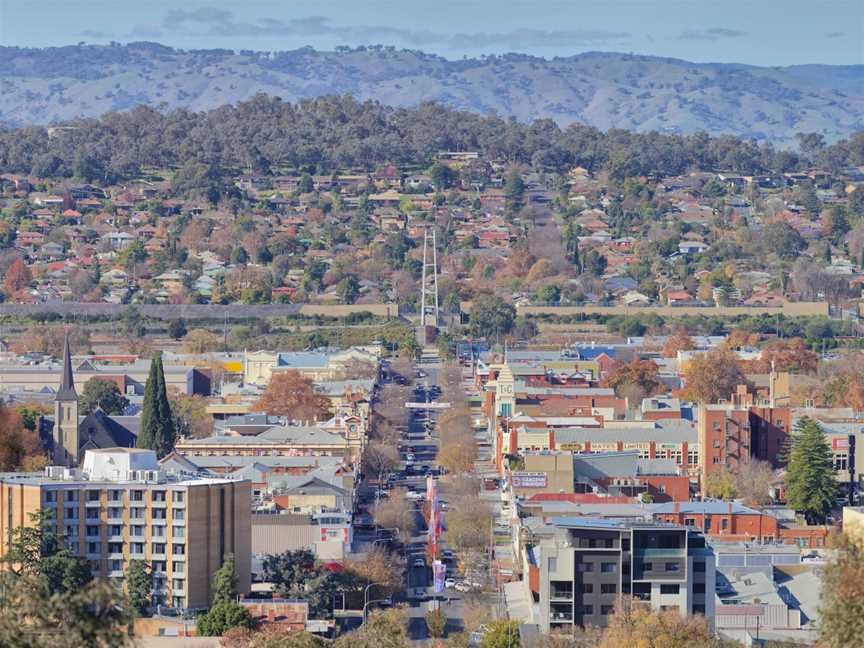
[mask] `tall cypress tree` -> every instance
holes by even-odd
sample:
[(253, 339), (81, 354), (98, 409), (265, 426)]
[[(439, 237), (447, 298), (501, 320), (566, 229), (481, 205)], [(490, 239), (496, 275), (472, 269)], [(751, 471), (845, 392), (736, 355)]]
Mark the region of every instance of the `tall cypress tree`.
[(137, 441), (137, 447), (153, 449), (161, 459), (173, 450), (176, 438), (176, 432), (171, 408), (168, 399), (161, 354), (157, 354), (152, 361), (150, 371), (145, 387), (145, 394), (143, 403), (141, 427)]
[(798, 423), (792, 438), (785, 481), (787, 504), (795, 510), (803, 512), (809, 524), (823, 523), (831, 509), (838, 491), (838, 486), (831, 463), (832, 452), (819, 422), (808, 417), (803, 417)]

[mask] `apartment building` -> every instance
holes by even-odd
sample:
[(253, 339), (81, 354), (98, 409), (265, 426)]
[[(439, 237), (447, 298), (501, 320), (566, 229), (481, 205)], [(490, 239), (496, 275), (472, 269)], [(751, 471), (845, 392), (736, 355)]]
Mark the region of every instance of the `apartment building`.
[(213, 573), (220, 567), (226, 553), (234, 553), (239, 592), (250, 590), (251, 531), (250, 481), (203, 478), (161, 470), (154, 451), (132, 448), (86, 450), (82, 468), (47, 467), (44, 474), (0, 473), (0, 558), (7, 553), (15, 527), (31, 525), (30, 515), (41, 509), (52, 510), (58, 531), (71, 549), (89, 560), (94, 576), (107, 577), (122, 584), (130, 560), (143, 560), (151, 565), (154, 576), (154, 602), (176, 608), (205, 608), (210, 602)]
[(605, 627), (617, 601), (625, 594), (646, 602), (655, 610), (676, 610), (682, 615), (701, 614), (710, 620), (714, 617), (715, 561), (713, 551), (706, 545), (704, 537), (683, 527), (658, 523), (576, 517), (551, 519), (555, 531), (542, 539), (534, 549), (534, 559), (539, 568), (539, 623), (542, 632), (567, 631), (575, 625)]

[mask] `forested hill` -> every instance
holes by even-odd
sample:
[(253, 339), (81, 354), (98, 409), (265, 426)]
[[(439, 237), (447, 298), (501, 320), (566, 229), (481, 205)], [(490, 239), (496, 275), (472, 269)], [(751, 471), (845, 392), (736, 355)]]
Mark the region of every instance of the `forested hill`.
[(379, 47), (320, 52), (309, 48), (276, 53), (222, 50), (178, 50), (152, 43), (134, 43), (126, 45), (85, 45), (42, 49), (0, 48), (0, 122), (8, 125), (51, 124), (81, 116), (96, 116), (142, 104), (203, 110), (245, 99), (262, 92), (289, 100), (348, 92), (360, 99), (372, 98), (393, 106), (412, 106), (429, 99), (457, 109), (515, 117), (522, 122), (549, 116), (561, 125), (577, 122), (603, 129), (618, 128), (647, 132), (730, 134), (791, 145), (797, 132), (819, 132), (830, 142), (864, 128), (864, 65), (764, 68), (732, 64), (697, 64), (681, 60), (610, 53), (590, 53), (550, 60), (517, 54), (452, 61), (419, 52)]

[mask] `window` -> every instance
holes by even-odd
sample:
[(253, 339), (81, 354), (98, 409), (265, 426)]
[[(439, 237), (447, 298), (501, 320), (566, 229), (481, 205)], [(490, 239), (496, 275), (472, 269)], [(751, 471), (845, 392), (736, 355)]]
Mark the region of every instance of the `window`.
[(848, 453), (833, 453), (833, 467), (835, 471), (843, 471), (847, 470), (848, 464)]
[(654, 571), (653, 570), (653, 563), (649, 562), (646, 562), (642, 563), (642, 570), (646, 572)]
[(600, 614), (606, 616), (612, 614), (614, 610), (614, 606), (612, 605), (602, 605)]
[(588, 594), (593, 593), (593, 584), (589, 583), (583, 583), (581, 586), (581, 592), (584, 594)]
[(167, 519), (167, 513), (165, 509), (152, 509), (151, 514), (153, 519), (163, 520)]
[(688, 527), (696, 527), (696, 519), (694, 518), (685, 518), (684, 524)]
[(135, 537), (143, 537), (144, 535), (145, 527), (142, 525), (132, 525), (130, 528), (130, 536)]
[(55, 491), (46, 491), (44, 495), (45, 497), (45, 502), (48, 503), (56, 502), (57, 500), (57, 492)]
[(720, 448), (721, 446), (720, 440), (716, 439), (715, 439), (712, 444), (714, 448)]
[(74, 519), (78, 517), (78, 512), (76, 508), (69, 507), (65, 509), (64, 516), (67, 519)]
[(688, 450), (687, 459), (687, 463), (690, 465), (697, 465), (699, 462), (699, 458), (698, 451), (692, 450)]
[(157, 554), (164, 554), (165, 552), (165, 544), (163, 543), (153, 543), (152, 546), (152, 553)]
[(153, 572), (160, 572), (164, 573), (166, 570), (166, 561), (157, 560), (152, 562), (152, 568)]
[(100, 533), (99, 532), (99, 525), (90, 525), (86, 527), (86, 535), (89, 539), (89, 537), (99, 537)]
[(720, 462), (720, 458), (716, 456), (712, 458), (712, 463), (715, 464), (719, 464)]
[(172, 588), (176, 590), (184, 590), (185, 580), (180, 578), (174, 578), (172, 581)]
[(601, 594), (617, 594), (617, 584), (601, 584)]
[(153, 502), (166, 502), (166, 491), (157, 490), (152, 492), (151, 498)]
[(705, 592), (705, 584), (703, 583), (694, 583), (693, 586), (693, 590), (694, 594), (704, 594)]
[(76, 502), (77, 498), (77, 491), (73, 491), (69, 490), (71, 491), (65, 491), (64, 497), (64, 501), (67, 502)]
[(606, 573), (615, 573), (617, 570), (617, 563), (611, 562), (605, 562), (601, 564), (601, 572)]
[(165, 535), (165, 527), (161, 526), (153, 525), (155, 526), (151, 526), (151, 537), (156, 538), (163, 538)]
[(185, 545), (181, 544), (173, 544), (172, 547), (172, 554), (175, 555), (185, 555)]
[(112, 536), (122, 536), (122, 526), (118, 525), (111, 525), (109, 528), (109, 535)]
[(593, 615), (593, 605), (586, 605), (582, 606), (582, 611), (583, 615)]
[[(143, 508), (132, 508), (129, 515), (130, 519), (137, 520), (143, 520), (145, 516)], [(158, 512), (162, 512), (164, 517), (164, 509), (160, 510), (155, 510), (154, 513)], [(153, 517), (155, 518), (158, 516), (154, 515)]]
[(114, 554), (123, 552), (123, 542), (112, 542), (108, 544), (108, 552)]
[(660, 589), (660, 594), (668, 594), (675, 595), (679, 594), (680, 588), (679, 584), (661, 584)]
[(580, 563), (576, 565), (577, 571), (579, 573), (593, 572), (593, 563)]
[(87, 502), (98, 502), (100, 498), (100, 490), (87, 490)]
[(122, 508), (114, 507), (110, 507), (112, 508), (108, 508), (108, 518), (117, 519), (122, 519)]
[(76, 526), (71, 526), (71, 525), (65, 527), (65, 531), (64, 532), (66, 537), (76, 537), (78, 534), (78, 527)]
[(693, 566), (693, 568), (694, 572), (698, 572), (703, 573), (706, 571), (706, 563), (703, 561), (694, 561)]
[(87, 520), (99, 520), (100, 512), (98, 508), (87, 508), (85, 516)]
[(172, 491), (172, 499), (173, 503), (178, 504), (185, 502), (185, 493), (181, 491)]
[[(172, 533), (174, 538), (185, 538), (185, 527), (179, 526), (172, 526)], [(553, 558), (550, 558), (550, 561), (557, 560)], [(550, 571), (555, 571), (551, 568), (550, 566)]]
[(728, 530), (729, 526), (729, 522), (728, 518), (722, 518), (721, 521), (721, 530)]
[[(547, 567), (549, 572), (553, 572), (557, 571), (557, 558), (555, 557), (549, 557), (547, 563)], [(176, 536), (176, 532), (175, 530), (175, 534)]]
[(109, 570), (114, 572), (123, 570), (123, 561), (118, 559), (110, 559), (109, 562)]
[(87, 553), (93, 555), (99, 555), (101, 552), (101, 544), (98, 542), (87, 542)]
[(693, 612), (694, 616), (696, 614), (700, 614), (704, 615), (705, 613), (705, 605), (701, 604), (694, 604), (692, 607)]
[(144, 490), (131, 490), (129, 493), (129, 498), (131, 502), (144, 502)]
[(680, 564), (676, 562), (667, 562), (665, 565), (665, 571), (668, 572), (676, 572), (680, 571)]
[(177, 521), (181, 521), (185, 520), (185, 509), (173, 508), (172, 511), (172, 516), (173, 520)]
[(130, 554), (144, 554), (144, 543), (134, 542), (130, 544)]
[(175, 573), (180, 573), (185, 572), (185, 562), (179, 561), (172, 561), (172, 571)]
[(123, 498), (123, 491), (114, 489), (108, 491), (108, 501), (116, 503), (118, 502), (122, 502)]
[(628, 538), (623, 538), (621, 541), (621, 547), (622, 551), (629, 551), (630, 549), (630, 539)]

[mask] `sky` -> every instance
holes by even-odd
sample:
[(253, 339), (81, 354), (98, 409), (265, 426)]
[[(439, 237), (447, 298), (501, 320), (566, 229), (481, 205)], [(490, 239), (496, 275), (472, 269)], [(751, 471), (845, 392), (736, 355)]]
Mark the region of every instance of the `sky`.
[(700, 62), (731, 62), (770, 66), (808, 63), (864, 64), (864, 0), (567, 0), (388, 0), (246, 1), (86, 0), (0, 0), (0, 46), (42, 47), (86, 43), (153, 41), (184, 49), (213, 48), (264, 50), (288, 50), (309, 46), (327, 51), (339, 46), (379, 44), (426, 51), (454, 59), (509, 52), (520, 52), (542, 57), (567, 56), (588, 51), (614, 51), (674, 57)]

